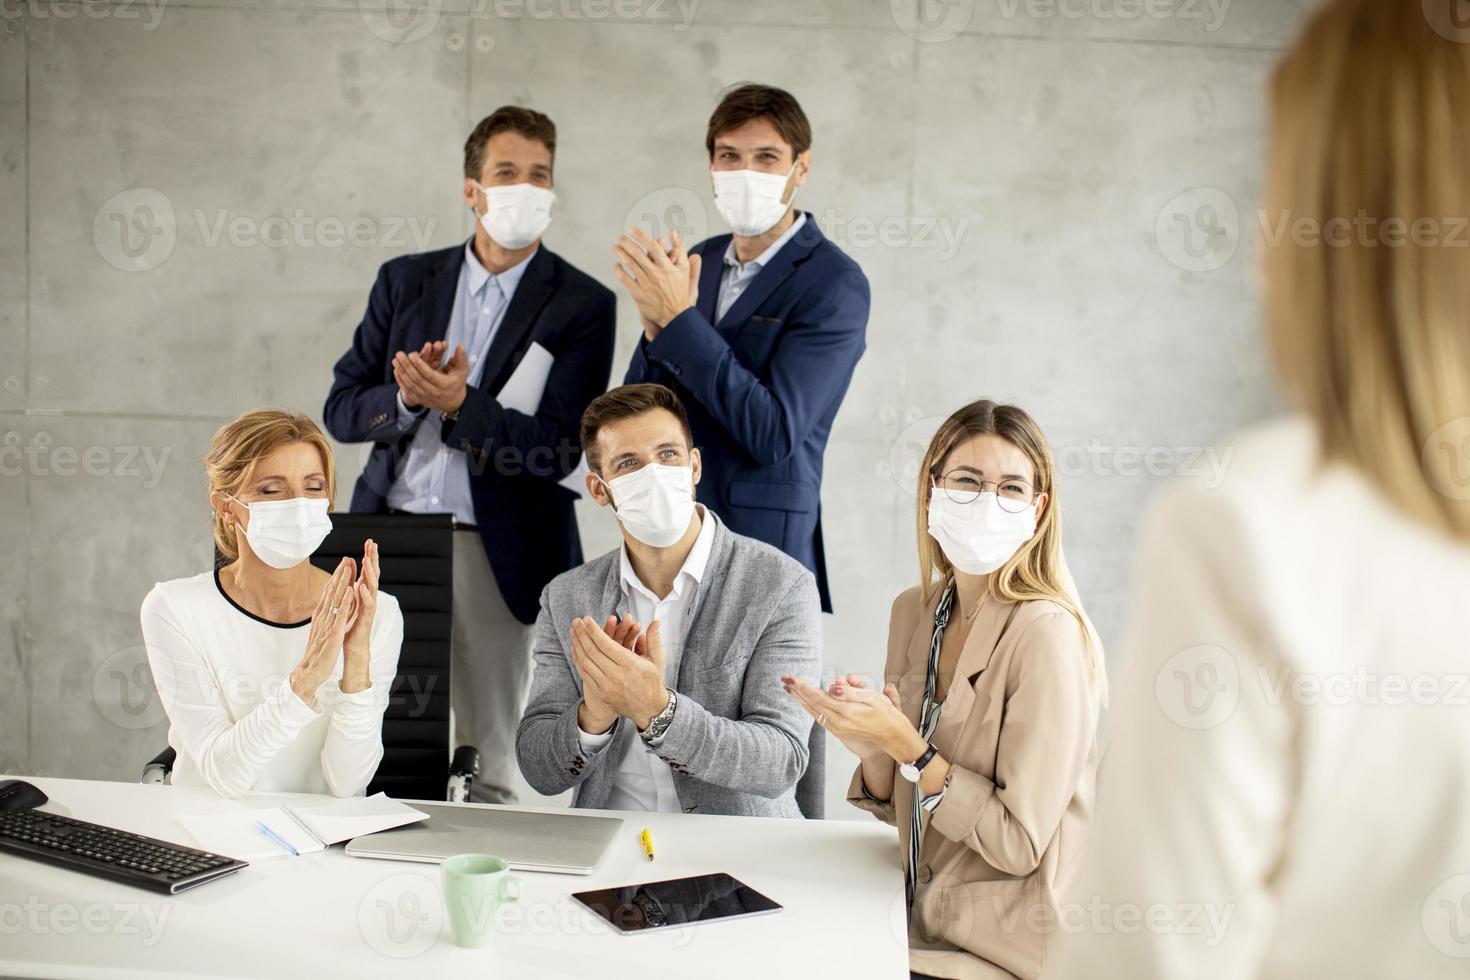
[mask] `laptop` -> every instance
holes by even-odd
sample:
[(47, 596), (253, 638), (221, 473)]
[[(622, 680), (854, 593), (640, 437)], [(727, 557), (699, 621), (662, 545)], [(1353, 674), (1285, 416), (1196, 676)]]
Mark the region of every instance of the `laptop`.
[(356, 838), (347, 843), (346, 854), (357, 857), (430, 863), (438, 863), (450, 856), (465, 853), (484, 853), (499, 856), (516, 870), (586, 875), (593, 871), (624, 824), (621, 818), (572, 813), (533, 812), (493, 805), (408, 802), (414, 809), (429, 814), (429, 820)]

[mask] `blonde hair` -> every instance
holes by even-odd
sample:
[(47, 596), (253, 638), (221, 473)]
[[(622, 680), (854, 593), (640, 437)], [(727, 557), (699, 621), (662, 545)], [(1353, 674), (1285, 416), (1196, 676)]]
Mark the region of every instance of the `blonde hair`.
[[(1470, 425), (1470, 208), (1470, 36), (1454, 40), (1453, 0), (1337, 0), (1315, 14), (1275, 72), (1264, 222), (1280, 231), (1305, 218), (1311, 242), (1288, 235), (1263, 249), (1269, 339), (1278, 374), (1290, 395), (1317, 424), (1325, 462), (1342, 461), (1361, 470), (1398, 509), (1433, 528), (1470, 538), (1470, 509), (1454, 469), (1463, 452), (1446, 427)], [(1374, 221), (1365, 239), (1360, 218)]]
[(994, 435), (1012, 444), (1026, 456), (1034, 470), (1033, 490), (1049, 495), (1033, 536), (988, 578), (987, 590), (990, 597), (1007, 603), (1049, 599), (1076, 618), (1089, 650), (1102, 704), (1107, 704), (1107, 682), (1100, 637), (1084, 612), (1062, 553), (1062, 528), (1054, 459), (1039, 425), (1020, 407), (982, 399), (960, 408), (942, 423), (929, 444), (920, 467), (916, 512), (921, 594), (926, 603), (937, 588), (951, 579), (954, 569), (936, 540), (928, 532), (930, 486), (943, 478), (943, 463), (959, 445), (978, 435)]
[[(315, 423), (304, 414), (276, 409), (260, 409), (246, 413), (219, 429), (213, 436), (204, 460), (209, 490), (237, 496), (251, 480), (256, 463), (281, 447), (297, 443), (313, 445), (321, 455), (326, 476), (328, 501), (335, 498), (335, 472), (333, 451), (326, 437)], [(212, 511), (214, 544), (225, 565), (238, 557), (234, 526), (223, 518), (217, 509)]]

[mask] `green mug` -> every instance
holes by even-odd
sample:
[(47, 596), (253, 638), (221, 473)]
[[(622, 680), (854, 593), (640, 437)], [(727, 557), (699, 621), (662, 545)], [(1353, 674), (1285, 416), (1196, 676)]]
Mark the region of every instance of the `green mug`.
[(520, 900), (520, 879), (508, 874), (508, 865), (503, 859), (490, 855), (469, 853), (448, 857), (441, 864), (445, 906), (456, 945), (469, 948), (485, 948), (494, 940), (496, 911), (501, 903)]

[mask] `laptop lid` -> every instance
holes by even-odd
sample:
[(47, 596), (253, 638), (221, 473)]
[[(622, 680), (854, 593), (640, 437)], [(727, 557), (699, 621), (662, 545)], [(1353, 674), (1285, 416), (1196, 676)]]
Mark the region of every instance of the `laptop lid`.
[(513, 869), (590, 875), (625, 822), (620, 818), (574, 813), (533, 812), (490, 805), (409, 802), (416, 809), (429, 814), (429, 820), (352, 839), (345, 851), (355, 857), (437, 863), (450, 856), (463, 853), (487, 853), (503, 858)]

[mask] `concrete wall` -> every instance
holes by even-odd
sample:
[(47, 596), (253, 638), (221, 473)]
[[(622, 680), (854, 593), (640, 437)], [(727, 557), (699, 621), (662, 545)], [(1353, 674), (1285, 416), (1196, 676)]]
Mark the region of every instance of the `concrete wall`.
[[(166, 737), (143, 664), (137, 606), (152, 582), (205, 569), (210, 544), (200, 458), (214, 428), (244, 409), (269, 404), (319, 413), (333, 360), (349, 341), (378, 265), (397, 254), (461, 241), (472, 226), (459, 198), (460, 146), (474, 121), (502, 102), (537, 106), (558, 122), (557, 211), (547, 244), (612, 287), (610, 243), (625, 225), (678, 226), (689, 239), (724, 230), (711, 204), (702, 139), (707, 114), (724, 86), (752, 78), (792, 89), (815, 126), (813, 173), (799, 200), (866, 269), (875, 295), (868, 347), (828, 448), (824, 509), (837, 612), (826, 627), (829, 670), (880, 671), (889, 599), (915, 579), (912, 483), (918, 454), (939, 418), (981, 394), (1020, 402), (1040, 418), (1061, 460), (1069, 560), (1104, 637), (1118, 636), (1138, 516), (1165, 473), (1228, 464), (1227, 433), (1273, 408), (1259, 337), (1250, 252), (1263, 143), (1263, 80), (1302, 14), (1289, 0), (918, 0), (811, 0), (422, 0), (407, 9), (379, 0), (258, 0), (83, 4), (0, 1), (0, 771), (128, 779)], [(589, 554), (616, 541), (609, 514), (582, 513)], [(828, 791), (837, 815), (851, 761), (834, 742)], [(618, 375), (638, 333), (632, 303), (620, 302)], [(339, 458), (343, 505), (365, 451), (345, 446)]]

